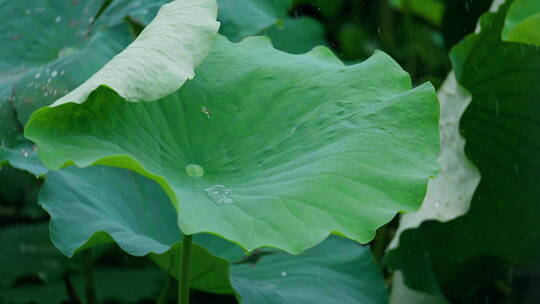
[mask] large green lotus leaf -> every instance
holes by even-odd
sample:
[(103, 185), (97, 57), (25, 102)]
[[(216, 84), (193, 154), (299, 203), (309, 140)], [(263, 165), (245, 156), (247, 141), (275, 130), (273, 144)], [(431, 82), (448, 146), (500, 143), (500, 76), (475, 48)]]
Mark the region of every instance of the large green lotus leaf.
[(540, 1), (534, 0), (515, 0), (512, 4), (509, 10), (505, 21), (505, 25), (502, 34), (503, 39), (510, 42), (518, 42), (540, 46)]
[[(56, 246), (68, 255), (77, 250), (114, 239), (127, 253), (140, 255), (148, 253), (159, 266), (177, 277), (181, 250), (180, 243), (175, 243), (181, 236), (175, 224), (175, 212), (162, 190), (156, 183), (123, 169), (96, 166), (82, 169), (72, 167), (55, 172), (49, 172), (39, 200), (51, 215), (51, 236)], [(217, 237), (204, 235), (195, 235), (192, 256), (192, 276), (191, 287), (215, 293), (236, 293), (243, 303), (335, 303), (386, 303), (387, 295), (386, 288), (381, 275), (368, 248), (359, 246), (353, 242), (342, 238), (331, 238), (299, 257), (272, 251), (267, 253), (253, 266), (238, 246)], [(98, 236), (108, 236), (98, 241)], [(204, 244), (205, 250), (197, 244)], [(165, 247), (170, 249), (163, 253)]]
[(513, 280), (519, 281), (519, 273), (527, 274), (540, 268), (540, 250), (539, 227), (537, 216), (540, 212), (540, 190), (536, 184), (540, 163), (536, 156), (539, 131), (537, 117), (540, 110), (540, 89), (537, 76), (540, 72), (540, 48), (524, 44), (508, 43), (500, 40), (506, 14), (511, 2), (507, 2), (496, 15), (489, 13), (481, 19), (481, 31), (468, 37), (454, 48), (451, 54), (457, 79), (462, 86), (470, 92), (472, 100), (465, 112), (461, 122), (461, 129), (467, 141), (465, 148), (468, 157), (480, 170), (482, 178), (471, 203), (471, 209), (466, 215), (445, 223), (430, 221), (422, 223), (418, 229), (405, 231), (401, 235), (399, 249), (389, 252), (388, 259), (391, 266), (402, 270), (406, 284), (417, 290), (433, 292), (435, 284), (453, 302), (475, 299), (484, 288)]
[[(51, 216), (51, 240), (66, 256), (71, 257), (77, 252), (87, 247), (102, 243), (107, 243), (113, 240), (125, 251), (132, 255), (139, 256), (145, 255), (149, 252), (163, 253), (168, 250), (170, 245), (179, 240), (179, 229), (169, 229), (168, 225), (175, 226), (175, 217), (170, 215), (171, 204), (162, 204), (168, 200), (159, 187), (145, 181), (143, 177), (126, 170), (98, 166), (85, 170), (70, 168), (57, 172), (51, 172), (46, 176), (46, 180), (39, 195), (39, 202), (42, 206)], [(85, 204), (80, 212), (72, 212), (81, 203)], [(69, 230), (69, 238), (65, 237), (63, 230)], [(134, 220), (139, 218), (147, 220), (140, 222)], [(85, 225), (80, 225), (81, 222), (89, 222)], [(154, 212), (147, 212), (150, 208)]]
[[(60, 251), (70, 257), (82, 250), (99, 244), (115, 242), (126, 252), (132, 255), (141, 256), (153, 253), (161, 254), (167, 252), (169, 257), (181, 251), (181, 234), (177, 227), (175, 212), (166, 195), (158, 185), (141, 176), (124, 169), (97, 166), (85, 169), (69, 168), (56, 172), (49, 172), (39, 196), (39, 202), (51, 216), (51, 240)], [(208, 291), (223, 291), (231, 291), (228, 282), (228, 265), (225, 259), (212, 256), (208, 251), (194, 243), (193, 249), (192, 278), (191, 283), (192, 287)]]
[(81, 103), (85, 102), (89, 95), (100, 86), (106, 86), (115, 91), (128, 101), (149, 101), (156, 100), (173, 92), (194, 76), (194, 69), (209, 53), (213, 39), (220, 25), (216, 20), (217, 16), (217, 5), (215, 0), (176, 0), (163, 6), (155, 18), (126, 49), (117, 55), (89, 79), (76, 89), (56, 101), (52, 106), (57, 106), (68, 102)]
[(387, 222), (399, 211), (415, 211), (425, 194), (428, 179), (437, 173), (438, 135), (438, 105), (433, 88), (427, 84), (412, 90), (409, 76), (389, 57), (380, 51), (361, 64), (346, 67), (324, 47), (303, 55), (291, 55), (274, 50), (266, 38), (248, 38), (238, 45), (219, 38), (212, 53), (197, 71), (199, 76), (174, 94), (153, 103), (127, 103), (111, 89), (100, 88), (83, 104), (67, 104), (57, 107), (47, 107), (36, 112), (26, 128), (26, 136), (38, 143), (41, 159), (53, 169), (73, 164), (83, 167), (100, 164), (129, 168), (155, 180), (163, 186), (178, 211), (178, 225), (187, 234), (206, 232), (219, 235), (240, 245), (249, 251), (262, 246), (273, 246), (296, 254), (318, 243), (331, 233), (340, 234), (361, 242), (371, 241), (376, 228)]

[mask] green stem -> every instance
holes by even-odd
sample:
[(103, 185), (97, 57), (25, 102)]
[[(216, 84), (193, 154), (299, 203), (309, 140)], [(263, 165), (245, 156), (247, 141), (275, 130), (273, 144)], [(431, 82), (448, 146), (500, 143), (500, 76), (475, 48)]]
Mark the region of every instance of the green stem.
[(171, 276), (167, 273), (167, 278), (164, 285), (156, 302), (156, 304), (163, 304), (167, 303), (169, 292), (171, 280)]
[(83, 303), (80, 299), (73, 285), (69, 276), (69, 272), (64, 275), (64, 282), (67, 294), (69, 299), (69, 303), (76, 304), (83, 304)]
[(96, 304), (96, 293), (94, 275), (93, 270), (93, 266), (92, 249), (87, 249), (83, 251), (84, 274), (85, 280), (85, 288), (86, 294), (87, 304)]
[(179, 291), (178, 304), (189, 304), (189, 289), (190, 267), (191, 250), (192, 240), (192, 235), (183, 235), (182, 246), (182, 251), (180, 263), (179, 282), (178, 281), (179, 287)]

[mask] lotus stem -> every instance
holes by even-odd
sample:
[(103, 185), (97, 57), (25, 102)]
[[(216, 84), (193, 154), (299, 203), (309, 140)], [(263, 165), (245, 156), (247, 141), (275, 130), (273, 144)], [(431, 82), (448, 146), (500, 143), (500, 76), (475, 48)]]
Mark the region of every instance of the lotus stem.
[(86, 302), (88, 304), (96, 304), (96, 293), (94, 276), (93, 269), (93, 264), (92, 249), (90, 248), (83, 251), (84, 275), (85, 280)]
[(170, 287), (171, 283), (171, 277), (169, 273), (167, 273), (167, 277), (163, 287), (156, 302), (156, 304), (163, 304), (167, 303), (169, 292)]
[(189, 289), (190, 267), (191, 250), (192, 242), (192, 235), (183, 235), (182, 246), (182, 252), (180, 260), (180, 271), (178, 276), (179, 280), (179, 291), (178, 304), (189, 304)]

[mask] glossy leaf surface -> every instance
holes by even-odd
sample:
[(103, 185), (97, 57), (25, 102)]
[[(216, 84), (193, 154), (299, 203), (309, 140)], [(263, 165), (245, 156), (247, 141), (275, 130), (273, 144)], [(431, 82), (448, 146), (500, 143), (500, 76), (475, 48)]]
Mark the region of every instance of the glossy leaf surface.
[(424, 195), (428, 178), (436, 174), (438, 147), (438, 106), (433, 88), (427, 84), (412, 90), (408, 75), (388, 56), (379, 52), (363, 63), (346, 67), (326, 49), (318, 48), (306, 55), (291, 55), (275, 51), (264, 38), (252, 38), (235, 45), (220, 38), (213, 52), (196, 72), (200, 75), (173, 95), (154, 103), (127, 103), (111, 90), (100, 88), (83, 105), (69, 104), (37, 111), (25, 134), (39, 145), (41, 159), (53, 169), (73, 163), (83, 167), (96, 163), (129, 168), (155, 180), (162, 185), (177, 208), (179, 227), (187, 234), (207, 232), (222, 236), (250, 250), (263, 246), (273, 246), (296, 254), (318, 243), (333, 232), (363, 242), (371, 240), (377, 227), (389, 221), (398, 210), (414, 211)]

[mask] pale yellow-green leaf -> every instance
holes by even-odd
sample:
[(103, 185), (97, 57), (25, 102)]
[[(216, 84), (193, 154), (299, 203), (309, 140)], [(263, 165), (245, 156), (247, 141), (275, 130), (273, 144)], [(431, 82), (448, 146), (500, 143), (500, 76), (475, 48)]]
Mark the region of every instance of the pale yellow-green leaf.
[(168, 95), (178, 89), (186, 80), (194, 77), (194, 69), (209, 53), (215, 36), (219, 27), (217, 20), (217, 5), (215, 0), (176, 0), (161, 7), (156, 17), (141, 33), (136, 40), (123, 51), (117, 55), (100, 70), (78, 88), (55, 102), (52, 106), (56, 106), (70, 102), (83, 103), (98, 86), (106, 86), (111, 88), (128, 101), (136, 102), (141, 101), (152, 101)]

